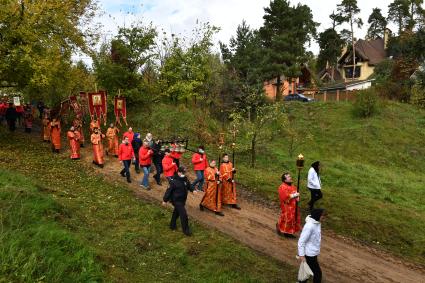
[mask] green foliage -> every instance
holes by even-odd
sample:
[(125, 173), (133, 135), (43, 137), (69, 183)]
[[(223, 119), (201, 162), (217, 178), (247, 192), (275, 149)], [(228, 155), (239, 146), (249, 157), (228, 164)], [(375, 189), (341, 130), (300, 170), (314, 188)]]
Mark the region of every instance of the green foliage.
[(0, 16), (0, 62), (0, 77), (2, 81), (15, 86), (19, 90), (36, 97), (42, 97), (47, 101), (59, 101), (70, 93), (75, 87), (75, 80), (70, 80), (75, 74), (75, 67), (70, 60), (72, 52), (89, 51), (89, 45), (97, 38), (97, 34), (89, 27), (82, 29), (83, 24), (90, 23), (97, 7), (92, 0), (74, 1), (18, 1), (6, 0), (1, 3)]
[(400, 35), (407, 25), (409, 20), (409, 0), (394, 0), (388, 7), (388, 21), (394, 23), (398, 25), (398, 31), (399, 35)]
[(18, 282), (91, 282), (101, 281), (101, 266), (96, 262), (94, 253), (84, 245), (74, 236), (55, 221), (68, 216), (66, 210), (57, 203), (49, 196), (43, 195), (38, 191), (44, 187), (19, 174), (10, 171), (0, 170), (0, 205), (1, 209), (0, 256), (1, 263), (0, 272), (1, 281)]
[(344, 41), (334, 28), (330, 28), (319, 34), (318, 42), (320, 50), (318, 57), (318, 61), (319, 69), (321, 70), (327, 66), (328, 63), (331, 66), (336, 67), (337, 62), (341, 54), (343, 45), (344, 45)]
[[(149, 86), (157, 78), (152, 62), (154, 43), (157, 33), (155, 29), (152, 25), (143, 25), (142, 23), (132, 24), (129, 28), (121, 27), (117, 36), (110, 41), (103, 44), (98, 52), (93, 55), (93, 64), (95, 73), (100, 87), (106, 89), (111, 94), (116, 95), (120, 89), (120, 93), (127, 98), (130, 103), (137, 102), (147, 104), (153, 100), (157, 91)], [(146, 92), (147, 90), (152, 92)]]
[(378, 8), (374, 8), (368, 19), (369, 27), (367, 33), (367, 37), (371, 39), (382, 38), (384, 38), (384, 35), (387, 24), (387, 22), (386, 18), (382, 15), (381, 11), (382, 10)]
[(367, 118), (372, 116), (377, 113), (378, 109), (378, 97), (375, 90), (376, 89), (370, 88), (369, 89), (363, 90), (356, 92), (356, 99), (353, 106), (354, 114), (359, 117), (363, 118)]
[(422, 108), (425, 108), (425, 90), (423, 86), (423, 84), (417, 83), (412, 87), (412, 92), (410, 100), (411, 103), (418, 106)]

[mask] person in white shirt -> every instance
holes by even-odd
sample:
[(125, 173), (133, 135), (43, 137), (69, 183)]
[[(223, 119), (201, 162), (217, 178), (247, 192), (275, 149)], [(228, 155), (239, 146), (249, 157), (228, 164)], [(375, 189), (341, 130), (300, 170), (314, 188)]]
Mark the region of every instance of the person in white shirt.
[(324, 217), (324, 209), (319, 208), (311, 210), (311, 214), (306, 217), (306, 222), (301, 233), (298, 243), (298, 256), (301, 261), (306, 261), (313, 273), (313, 283), (320, 283), (322, 278), (322, 272), (317, 258), (320, 253), (321, 243), (321, 222)]
[(311, 193), (311, 199), (308, 203), (310, 211), (315, 208), (314, 207), (314, 203), (320, 199), (322, 198), (321, 186), (320, 173), (320, 163), (319, 161), (315, 161), (311, 166), (311, 167), (308, 172), (308, 175), (307, 186)]

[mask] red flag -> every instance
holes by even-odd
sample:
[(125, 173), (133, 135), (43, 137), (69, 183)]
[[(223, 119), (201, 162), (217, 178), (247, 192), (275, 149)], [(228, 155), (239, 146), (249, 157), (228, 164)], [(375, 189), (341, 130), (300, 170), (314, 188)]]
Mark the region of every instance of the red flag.
[(96, 93), (88, 93), (89, 110), (91, 118), (91, 120), (93, 120), (95, 115), (100, 122), (103, 120), (105, 126), (106, 124), (107, 106), (107, 102), (106, 91), (99, 91)]
[(128, 125), (126, 119), (126, 100), (124, 97), (116, 96), (114, 99), (114, 111), (116, 118), (116, 123), (120, 124), (121, 126), (120, 118), (120, 114), (121, 114), (126, 125)]

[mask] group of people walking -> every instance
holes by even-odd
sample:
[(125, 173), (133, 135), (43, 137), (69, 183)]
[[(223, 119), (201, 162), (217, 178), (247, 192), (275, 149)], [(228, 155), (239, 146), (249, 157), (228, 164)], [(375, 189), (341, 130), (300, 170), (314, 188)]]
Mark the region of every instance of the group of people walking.
[[(150, 191), (149, 177), (152, 165), (156, 168), (153, 178), (158, 185), (162, 185), (161, 174), (167, 179), (168, 186), (163, 197), (163, 204), (170, 202), (174, 207), (169, 229), (175, 230), (177, 219), (181, 220), (182, 230), (185, 235), (191, 235), (185, 204), (189, 192), (202, 192), (203, 196), (199, 205), (200, 211), (209, 210), (220, 216), (224, 216), (223, 209), (225, 205), (237, 210), (241, 209), (237, 202), (237, 198), (235, 178), (236, 170), (227, 153), (222, 155), (220, 165), (214, 160), (208, 161), (204, 146), (200, 145), (192, 155), (191, 160), (196, 178), (191, 184), (187, 176), (187, 168), (181, 164), (181, 159), (186, 149), (175, 142), (164, 142), (160, 139), (154, 140), (152, 134), (148, 132), (142, 140), (140, 133), (134, 133), (131, 127), (123, 133), (120, 141), (120, 130), (114, 123), (110, 124), (104, 135), (98, 120), (94, 119), (89, 123), (90, 139), (93, 149), (93, 164), (103, 169), (105, 162), (104, 154), (118, 158), (122, 165), (121, 176), (126, 178), (127, 182), (132, 183), (131, 167), (134, 163), (134, 171), (138, 174), (143, 172), (143, 176), (140, 181), (140, 187)], [(316, 202), (322, 198), (320, 174), (320, 162), (316, 160), (308, 171), (307, 186), (312, 197), (308, 203), (309, 214), (305, 220), (305, 224), (298, 241), (298, 254), (300, 259), (307, 262), (314, 274), (313, 282), (321, 282), (321, 272), (317, 257), (320, 253), (321, 231), (321, 221), (324, 216), (324, 209), (314, 208)], [(282, 182), (278, 190), (281, 212), (276, 227), (277, 234), (286, 238), (296, 238), (296, 234), (301, 231), (301, 216), (299, 204), (300, 193), (293, 183), (291, 173), (284, 173), (281, 178)], [(56, 117), (51, 118), (49, 107), (43, 107), (40, 111), (43, 141), (52, 143), (52, 152), (60, 153), (61, 147), (61, 121)], [(66, 136), (69, 143), (70, 157), (73, 161), (81, 158), (81, 149), (85, 143), (82, 118), (77, 116), (68, 130)], [(16, 121), (20, 116), (12, 103), (6, 107), (3, 102), (0, 106), (0, 118), (6, 119), (10, 131), (14, 131)], [(28, 105), (24, 108), (23, 115), (25, 132), (31, 132), (32, 124), (35, 115), (32, 107)], [(106, 149), (104, 149), (104, 140), (106, 140)]]

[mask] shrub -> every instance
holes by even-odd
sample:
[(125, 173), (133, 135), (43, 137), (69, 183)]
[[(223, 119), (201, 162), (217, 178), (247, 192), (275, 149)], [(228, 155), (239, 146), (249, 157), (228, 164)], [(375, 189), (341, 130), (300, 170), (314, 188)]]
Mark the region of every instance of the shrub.
[(370, 117), (377, 113), (378, 109), (378, 96), (373, 88), (369, 88), (371, 89), (362, 90), (356, 93), (356, 100), (354, 104), (354, 114), (357, 116), (364, 118)]
[(425, 88), (418, 84), (415, 84), (412, 88), (412, 92), (410, 102), (413, 104), (418, 106), (422, 108), (425, 108)]

